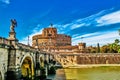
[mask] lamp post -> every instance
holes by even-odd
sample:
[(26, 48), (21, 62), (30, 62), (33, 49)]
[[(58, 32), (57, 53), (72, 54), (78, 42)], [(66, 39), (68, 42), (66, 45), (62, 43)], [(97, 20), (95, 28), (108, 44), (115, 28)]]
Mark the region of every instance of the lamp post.
[(81, 37), (81, 44), (83, 42), (83, 38), (85, 37)]
[(28, 38), (28, 47), (30, 45), (29, 42), (29, 35)]
[(35, 47), (38, 51), (38, 38), (36, 38), (36, 47)]
[(36, 44), (35, 49), (36, 47), (37, 51), (35, 54), (35, 79), (37, 76), (37, 60), (38, 48), (38, 38), (36, 38)]
[(46, 42), (43, 43), (44, 51), (47, 51), (46, 47), (47, 49), (46, 45), (47, 47), (47, 45)]
[(48, 51), (50, 51), (51, 43), (51, 34), (50, 33), (48, 34), (49, 40), (49, 47)]

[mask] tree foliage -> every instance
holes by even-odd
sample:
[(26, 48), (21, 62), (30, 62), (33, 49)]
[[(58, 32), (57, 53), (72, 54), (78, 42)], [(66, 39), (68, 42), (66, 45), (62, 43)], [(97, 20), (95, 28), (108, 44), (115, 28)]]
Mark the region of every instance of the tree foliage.
[(89, 53), (120, 53), (120, 44), (118, 43), (120, 43), (119, 39), (114, 39), (116, 40), (112, 43), (107, 44), (100, 47), (98, 42), (97, 47), (90, 47), (88, 50)]
[(105, 45), (104, 44), (101, 48), (101, 52), (104, 53), (119, 53), (120, 52), (120, 48), (119, 41), (120, 43), (119, 39), (115, 39), (114, 43), (109, 44)]

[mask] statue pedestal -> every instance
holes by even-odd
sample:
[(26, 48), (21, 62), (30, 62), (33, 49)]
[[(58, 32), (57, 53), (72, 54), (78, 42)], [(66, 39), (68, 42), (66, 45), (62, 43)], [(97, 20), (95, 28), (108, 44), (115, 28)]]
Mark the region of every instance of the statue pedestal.
[(16, 38), (16, 33), (14, 32), (9, 32), (9, 36), (8, 40), (10, 41), (10, 45), (14, 45), (15, 47), (15, 45), (18, 41)]

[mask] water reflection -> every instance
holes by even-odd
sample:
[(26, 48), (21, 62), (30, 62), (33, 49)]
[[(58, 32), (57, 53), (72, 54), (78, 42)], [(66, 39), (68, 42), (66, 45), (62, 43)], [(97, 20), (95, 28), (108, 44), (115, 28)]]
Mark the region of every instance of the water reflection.
[(120, 67), (110, 67), (106, 66), (108, 67), (101, 67), (87, 68), (72, 68), (58, 69), (56, 75), (50, 76), (47, 78), (54, 80), (120, 80)]
[(73, 69), (66, 68), (65, 71), (66, 76), (66, 80), (120, 80), (120, 67), (97, 67), (95, 68), (75, 68), (77, 69), (71, 68)]
[(50, 75), (46, 78), (53, 80), (66, 80), (64, 69), (57, 69), (56, 71), (56, 75)]

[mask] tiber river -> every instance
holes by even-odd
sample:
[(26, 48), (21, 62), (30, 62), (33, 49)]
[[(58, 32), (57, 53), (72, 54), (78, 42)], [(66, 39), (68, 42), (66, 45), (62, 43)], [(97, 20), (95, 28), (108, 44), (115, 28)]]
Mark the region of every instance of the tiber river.
[(100, 67), (86, 68), (72, 68), (58, 69), (56, 75), (54, 76), (50, 76), (47, 78), (54, 80), (120, 80), (120, 67), (110, 67), (106, 66), (108, 67)]

